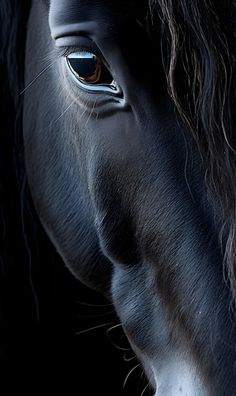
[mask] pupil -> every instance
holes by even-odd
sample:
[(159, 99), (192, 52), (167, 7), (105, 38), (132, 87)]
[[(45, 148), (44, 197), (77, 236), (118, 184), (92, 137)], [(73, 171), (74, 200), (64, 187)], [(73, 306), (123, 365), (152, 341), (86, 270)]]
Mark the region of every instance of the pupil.
[(79, 77), (84, 79), (88, 79), (88, 78), (96, 75), (97, 64), (97, 60), (95, 56), (92, 57), (94, 58), (69, 58), (69, 63), (71, 67), (74, 71)]

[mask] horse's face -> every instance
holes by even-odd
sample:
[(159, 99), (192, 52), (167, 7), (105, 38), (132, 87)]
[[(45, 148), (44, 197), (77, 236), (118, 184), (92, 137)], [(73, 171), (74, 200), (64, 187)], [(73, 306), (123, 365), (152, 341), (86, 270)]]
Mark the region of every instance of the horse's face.
[(223, 280), (222, 259), (218, 245), (211, 206), (207, 202), (204, 175), (197, 149), (178, 117), (167, 91), (161, 60), (158, 20), (155, 24), (156, 36), (147, 34), (140, 18), (146, 11), (141, 4), (129, 8), (127, 4), (100, 0), (74, 0), (51, 1), (50, 13), (39, 1), (34, 1), (30, 17), (26, 54), (26, 86), (38, 75), (33, 85), (25, 90), (24, 123), (25, 152), (28, 177), (36, 209), (48, 234), (71, 271), (90, 286), (100, 289), (111, 298), (132, 346), (142, 362), (157, 395), (232, 395), (236, 387), (234, 372), (235, 351), (234, 347), (235, 333), (229, 313), (229, 295)]

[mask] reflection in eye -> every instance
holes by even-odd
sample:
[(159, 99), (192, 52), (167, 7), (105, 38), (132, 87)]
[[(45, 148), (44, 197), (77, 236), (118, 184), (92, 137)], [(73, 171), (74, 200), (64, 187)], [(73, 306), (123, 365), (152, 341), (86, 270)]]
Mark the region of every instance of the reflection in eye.
[(91, 52), (85, 51), (80, 51), (69, 54), (66, 58), (67, 64), (70, 70), (76, 78), (80, 86), (88, 91), (97, 91), (95, 92), (104, 91), (114, 93), (118, 93), (118, 88), (110, 72), (99, 57), (95, 54)]

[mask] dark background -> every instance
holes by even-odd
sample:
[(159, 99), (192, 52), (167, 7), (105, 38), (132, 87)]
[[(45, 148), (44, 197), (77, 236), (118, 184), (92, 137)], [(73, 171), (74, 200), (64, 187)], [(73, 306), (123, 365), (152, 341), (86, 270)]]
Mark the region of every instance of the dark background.
[[(25, 236), (19, 235), (19, 239), (12, 245), (8, 263), (5, 262), (2, 272), (1, 302), (2, 306), (2, 360), (3, 366), (1, 370), (1, 395), (20, 393), (33, 395), (37, 392), (46, 392), (50, 394), (81, 395), (140, 395), (146, 383), (140, 368), (135, 369), (130, 376), (124, 389), (123, 384), (128, 373), (137, 363), (120, 326), (110, 330), (108, 329), (119, 324), (112, 305), (98, 293), (87, 288), (79, 282), (72, 276), (54, 250), (36, 219), (33, 228), (36, 235), (28, 233), (32, 226), (25, 221)], [(29, 250), (25, 250), (25, 243), (22, 239), (27, 238)], [(15, 232), (19, 229), (14, 225)], [(92, 330), (96, 326), (103, 326)]]

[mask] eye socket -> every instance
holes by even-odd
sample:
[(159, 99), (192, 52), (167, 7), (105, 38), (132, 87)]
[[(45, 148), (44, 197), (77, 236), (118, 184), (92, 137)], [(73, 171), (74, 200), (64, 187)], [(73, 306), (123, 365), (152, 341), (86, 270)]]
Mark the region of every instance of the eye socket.
[(80, 87), (86, 91), (100, 92), (103, 91), (113, 94), (119, 93), (119, 89), (112, 76), (110, 72), (101, 59), (95, 54), (91, 52), (83, 50), (71, 53), (66, 58), (67, 65), (70, 71), (76, 79)]

